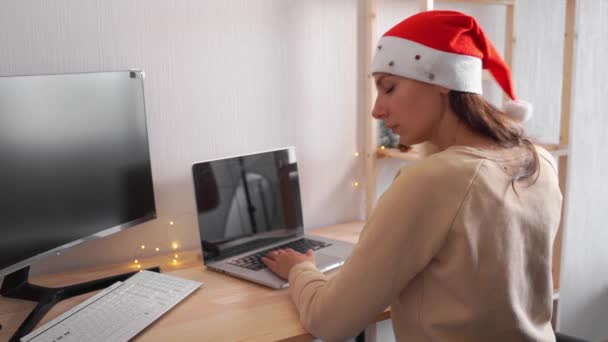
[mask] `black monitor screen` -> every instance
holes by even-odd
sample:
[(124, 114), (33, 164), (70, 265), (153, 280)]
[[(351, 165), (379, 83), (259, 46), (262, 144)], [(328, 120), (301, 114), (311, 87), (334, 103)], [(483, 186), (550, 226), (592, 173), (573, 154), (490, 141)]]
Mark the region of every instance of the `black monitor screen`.
[(27, 263), (28, 259), (72, 243), (104, 235), (155, 217), (155, 210), (144, 101), (142, 72), (118, 72), (12, 77), (0, 77), (0, 232), (0, 276), (14, 270), (16, 264)]
[(200, 163), (193, 165), (193, 170), (200, 234), (204, 250), (209, 253), (212, 248), (217, 252), (213, 255), (207, 254), (207, 260), (225, 257), (230, 248), (222, 249), (221, 245), (237, 247), (242, 242), (253, 239), (278, 240), (292, 236), (302, 229), (302, 214), (297, 166), (294, 148), (285, 149)]

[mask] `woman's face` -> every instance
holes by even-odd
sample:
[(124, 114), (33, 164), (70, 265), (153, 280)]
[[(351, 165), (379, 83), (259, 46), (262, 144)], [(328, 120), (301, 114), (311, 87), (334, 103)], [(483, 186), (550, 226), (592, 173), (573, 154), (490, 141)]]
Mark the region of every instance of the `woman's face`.
[(430, 140), (443, 116), (444, 110), (444, 100), (441, 95), (447, 93), (447, 89), (438, 86), (384, 73), (378, 73), (374, 75), (378, 95), (372, 113), (374, 118), (384, 121), (385, 126), (400, 136), (400, 143), (407, 145), (415, 144)]

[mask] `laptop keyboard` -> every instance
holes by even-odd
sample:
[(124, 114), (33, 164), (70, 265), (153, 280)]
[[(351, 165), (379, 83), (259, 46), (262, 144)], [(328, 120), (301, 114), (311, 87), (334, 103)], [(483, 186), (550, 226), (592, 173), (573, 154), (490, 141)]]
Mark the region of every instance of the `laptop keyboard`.
[(286, 248), (290, 248), (301, 253), (305, 253), (308, 249), (317, 250), (326, 247), (331, 246), (331, 243), (327, 243), (315, 240), (303, 238), (295, 241), (262, 251), (229, 262), (229, 264), (257, 271), (267, 267), (261, 262), (261, 257), (272, 251)]
[(239, 254), (271, 244), (275, 242), (279, 242), (282, 238), (266, 238), (264, 239), (254, 240), (231, 248), (225, 252), (223, 252), (223, 256), (227, 257), (231, 256), (235, 256)]

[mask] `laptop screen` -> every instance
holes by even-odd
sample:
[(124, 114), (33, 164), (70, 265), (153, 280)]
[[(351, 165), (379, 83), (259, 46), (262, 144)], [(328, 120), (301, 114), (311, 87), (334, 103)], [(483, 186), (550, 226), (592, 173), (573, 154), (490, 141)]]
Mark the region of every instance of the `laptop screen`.
[(197, 163), (193, 165), (194, 188), (197, 206), (199, 228), (205, 261), (219, 260), (294, 236), (303, 231), (302, 212), (295, 149), (293, 147), (284, 149)]

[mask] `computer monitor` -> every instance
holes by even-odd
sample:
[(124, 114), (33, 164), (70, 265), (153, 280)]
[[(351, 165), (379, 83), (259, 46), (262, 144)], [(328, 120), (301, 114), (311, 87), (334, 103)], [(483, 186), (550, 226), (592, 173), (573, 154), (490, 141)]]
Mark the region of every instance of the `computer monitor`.
[(144, 102), (143, 71), (121, 71), (114, 72), (0, 77), (0, 225), (2, 233), (0, 240), (0, 277), (5, 276), (0, 293), (4, 296), (31, 299), (36, 292), (27, 282), (28, 267), (36, 261), (88, 240), (100, 238), (155, 218), (156, 214)]

